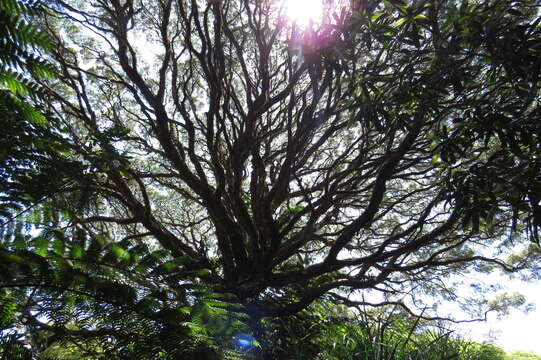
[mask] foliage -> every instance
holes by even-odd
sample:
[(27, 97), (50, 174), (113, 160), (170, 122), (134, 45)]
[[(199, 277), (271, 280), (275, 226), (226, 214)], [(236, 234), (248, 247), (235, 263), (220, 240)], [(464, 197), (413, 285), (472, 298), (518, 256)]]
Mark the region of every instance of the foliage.
[[(252, 350), (263, 357), (347, 358), (362, 354), (367, 358), (496, 358), (502, 355), (496, 347), (462, 343), (443, 333), (418, 326), (407, 317), (422, 311), (427, 319), (436, 314), (413, 306), (417, 297), (457, 299), (449, 278), (471, 271), (518, 271), (538, 268), (541, 183), (539, 101), (541, 22), (536, 1), (402, 1), (331, 2), (321, 23), (302, 28), (288, 22), (274, 1), (213, 1), (141, 0), (85, 2), (67, 0), (51, 3), (41, 21), (49, 40), (28, 21), (35, 4), (0, 0), (2, 53), (0, 120), (9, 135), (2, 139), (1, 168), (0, 335), (12, 357), (58, 354), (61, 347), (77, 346), (85, 355), (118, 358), (218, 358), (237, 331), (248, 331), (261, 340), (261, 349)], [(344, 321), (345, 307), (329, 307), (323, 300), (347, 306), (398, 305), (406, 314), (384, 313), (383, 320)], [(367, 291), (378, 292), (385, 301), (376, 305), (359, 298)], [(479, 301), (485, 313), (503, 304)], [(49, 50), (49, 62), (40, 51)]]
[(64, 156), (70, 151), (61, 136), (62, 128), (59, 123), (46, 108), (46, 93), (40, 82), (51, 78), (56, 73), (46, 54), (52, 45), (49, 37), (34, 24), (38, 21), (37, 15), (44, 12), (43, 4), (35, 1), (1, 0), (0, 5), (0, 125), (3, 133), (0, 139), (0, 232), (12, 232), (15, 224), (14, 218), (22, 209), (56, 193), (66, 182), (67, 176), (76, 177), (81, 169), (80, 165)]
[(467, 343), (463, 352), (464, 355), (462, 355), (465, 360), (471, 359), (482, 360), (488, 359), (507, 360), (507, 354), (500, 348), (492, 344), (488, 343), (485, 344)]
[(541, 355), (538, 355), (531, 352), (520, 351), (516, 351), (509, 354), (507, 359), (510, 360), (537, 360), (541, 359)]
[(374, 360), (439, 360), (443, 359), (464, 360), (507, 360), (506, 353), (500, 348), (491, 344), (480, 344), (463, 340), (444, 324), (412, 317), (394, 308), (388, 308), (376, 310), (358, 309), (353, 312), (347, 309), (338, 307), (332, 304), (315, 302), (306, 312), (298, 314), (293, 318), (283, 320), (267, 329), (267, 335), (272, 338), (263, 342), (269, 346), (268, 359), (313, 359), (332, 360), (351, 359)]
[(47, 120), (29, 105), (22, 101), (17, 96), (25, 96), (38, 93), (40, 87), (35, 80), (53, 76), (55, 68), (40, 55), (40, 51), (48, 51), (52, 47), (49, 37), (30, 22), (28, 17), (42, 11), (42, 5), (36, 1), (12, 0), (1, 0), (0, 5), (0, 87), (3, 100), (19, 108), (29, 120), (35, 124), (42, 124)]
[[(226, 340), (245, 327), (240, 321), (225, 310), (231, 301), (230, 295), (214, 293), (198, 282), (210, 274), (204, 272), (191, 270), (189, 260), (185, 258), (171, 258), (162, 250), (152, 250), (143, 244), (126, 240), (119, 243), (113, 242), (103, 234), (90, 234), (80, 230), (71, 237), (58, 229), (33, 238), (20, 235), (2, 244), (0, 251), (1, 340), (5, 343), (30, 344), (35, 354), (58, 353), (58, 349), (76, 346), (84, 357), (117, 359), (166, 359), (189, 358), (194, 354), (203, 359), (217, 359)], [(215, 342), (222, 338), (222, 343)]]
[[(512, 272), (532, 265), (538, 257), (533, 250), (514, 264), (491, 249), (509, 253), (515, 244), (506, 237), (510, 233), (520, 238), (527, 232), (537, 241), (539, 133), (537, 83), (539, 28), (536, 5), (531, 1), (378, 3), (351, 12), (340, 10), (325, 23), (304, 30), (280, 21), (280, 10), (271, 3), (242, 2), (225, 6), (189, 4), (172, 1), (144, 7), (130, 0), (123, 5), (114, 2), (97, 5), (61, 4), (57, 11), (72, 20), (66, 25), (59, 21), (55, 29), (69, 32), (69, 38), (55, 40), (55, 58), (62, 70), (62, 85), (57, 87), (54, 107), (78, 127), (65, 135), (75, 155), (89, 164), (88, 174), (82, 178), (99, 197), (100, 207), (76, 214), (87, 226), (148, 233), (175, 256), (188, 256), (203, 269), (221, 274), (217, 285), (237, 295), (255, 317), (294, 314), (331, 290), (384, 288), (386, 294), (417, 291), (448, 294), (452, 289), (435, 290), (442, 284), (431, 280), (470, 269), (499, 267)], [(162, 48), (152, 57), (142, 58), (139, 46)], [(146, 34), (148, 46), (133, 42), (128, 35)], [(84, 27), (95, 32), (95, 37), (81, 36)], [(303, 50), (295, 56), (283, 44)], [(519, 48), (505, 52), (511, 42)], [(160, 10), (159, 20), (149, 8)], [(88, 49), (79, 54), (74, 48)]]
[[(495, 225), (503, 209), (508, 208), (513, 214), (511, 234), (516, 230), (516, 223), (519, 218), (526, 224), (531, 240), (539, 243), (538, 229), (541, 224), (541, 215), (538, 196), (540, 192), (539, 171), (541, 167), (539, 160), (539, 141), (540, 127), (537, 83), (539, 79), (539, 52), (537, 35), (541, 31), (538, 14), (531, 9), (532, 2), (517, 3), (515, 7), (506, 2), (496, 2), (491, 6), (463, 1), (460, 6), (450, 7), (448, 20), (442, 26), (441, 38), (447, 40), (438, 45), (441, 59), (449, 68), (456, 69), (449, 76), (454, 79), (454, 91), (468, 99), (462, 111), (453, 111), (449, 119), (451, 123), (441, 124), (436, 131), (435, 151), (439, 164), (442, 179), (448, 191), (446, 195), (456, 200), (464, 215), (464, 223), (470, 223), (473, 231), (485, 230), (494, 235)], [(462, 54), (465, 48), (477, 51), (482, 64), (461, 66), (467, 55)], [(486, 72), (485, 82), (467, 83), (466, 77), (479, 71)], [(475, 161), (465, 166), (459, 165), (457, 160), (469, 153), (474, 155)]]

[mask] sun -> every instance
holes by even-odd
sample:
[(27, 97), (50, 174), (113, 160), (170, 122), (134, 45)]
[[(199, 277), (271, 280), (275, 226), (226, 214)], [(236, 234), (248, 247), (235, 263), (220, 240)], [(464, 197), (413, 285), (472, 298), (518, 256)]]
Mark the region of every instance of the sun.
[(323, 14), (323, 9), (322, 0), (285, 0), (285, 7), (286, 15), (290, 20), (298, 26), (304, 28), (311, 22), (317, 23), (321, 21)]

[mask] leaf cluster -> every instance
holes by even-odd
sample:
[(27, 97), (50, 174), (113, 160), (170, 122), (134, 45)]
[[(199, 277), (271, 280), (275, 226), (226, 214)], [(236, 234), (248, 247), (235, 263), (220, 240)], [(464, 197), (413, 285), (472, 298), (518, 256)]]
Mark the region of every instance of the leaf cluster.
[[(236, 302), (230, 295), (220, 293), (200, 284), (200, 278), (206, 276), (206, 272), (190, 270), (189, 259), (172, 257), (164, 250), (153, 250), (144, 244), (128, 242), (115, 243), (104, 234), (92, 235), (81, 230), (69, 235), (58, 229), (33, 237), (22, 234), (4, 240), (0, 247), (0, 306), (1, 342), (5, 350), (4, 358), (20, 344), (29, 344), (34, 354), (55, 352), (45, 349), (76, 345), (82, 354), (111, 359), (184, 359), (196, 355), (204, 359), (219, 359), (224, 350), (230, 347), (229, 341), (235, 333), (245, 328), (240, 318), (227, 310)], [(40, 338), (40, 344), (36, 343), (35, 338)]]

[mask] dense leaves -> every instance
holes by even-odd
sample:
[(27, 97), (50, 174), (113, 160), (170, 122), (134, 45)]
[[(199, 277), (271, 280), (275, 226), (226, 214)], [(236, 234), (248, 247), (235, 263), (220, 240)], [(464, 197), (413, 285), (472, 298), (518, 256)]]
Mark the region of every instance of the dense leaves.
[(267, 323), (265, 343), (269, 346), (270, 359), (315, 359), (336, 360), (347, 359), (378, 360), (440, 360), (444, 359), (463, 360), (511, 360), (500, 347), (487, 343), (482, 344), (463, 340), (444, 324), (412, 317), (391, 306), (376, 310), (372, 309), (360, 308), (355, 311), (326, 302), (315, 302), (306, 311), (289, 318)]
[(521, 351), (517, 351), (510, 354), (509, 353), (508, 359), (511, 360), (537, 360), (541, 358), (541, 355), (533, 354), (535, 353)]
[(46, 94), (38, 82), (50, 78), (55, 72), (52, 64), (46, 60), (44, 52), (50, 50), (51, 42), (48, 36), (34, 25), (30, 17), (44, 11), (39, 2), (33, 2), (13, 0), (1, 0), (0, 5), (0, 126), (2, 130), (0, 141), (0, 224), (2, 232), (9, 231), (11, 221), (23, 208), (55, 193), (65, 182), (68, 175), (76, 176), (80, 168), (74, 161), (70, 161), (64, 156), (69, 150), (63, 142), (57, 120), (50, 116), (45, 100)]
[[(458, 299), (451, 280), (471, 270), (513, 272), (539, 269), (541, 210), (539, 91), (541, 28), (538, 7), (535, 1), (329, 1), (322, 20), (302, 28), (287, 21), (282, 7), (272, 1), (55, 1), (40, 18), (49, 39), (28, 20), (36, 4), (0, 0), (2, 56), (0, 122), (7, 132), (0, 150), (2, 244), (0, 248), (0, 333), (12, 354), (32, 356), (73, 344), (92, 356), (153, 358), (220, 357), (238, 331), (251, 332), (262, 344), (251, 352), (272, 359), (294, 354), (298, 358), (347, 358), (366, 353), (367, 358), (429, 358), (433, 343), (448, 352), (442, 357), (459, 358), (464, 348), (448, 336), (416, 328), (417, 320), (407, 320), (417, 311), (427, 318), (438, 315), (418, 299)], [(321, 304), (322, 299), (347, 306), (371, 305), (364, 295), (383, 299), (379, 306), (394, 304), (407, 313), (386, 318), (381, 327), (397, 330), (388, 335), (368, 318), (354, 322), (346, 309)], [(471, 359), (501, 356), (496, 347), (471, 345)], [(479, 298), (481, 316), (510, 302), (500, 295), (501, 304)], [(354, 340), (340, 342), (329, 334), (353, 334)], [(380, 334), (385, 347), (374, 343), (372, 334)]]
[[(539, 242), (538, 230), (541, 225), (541, 214), (539, 204), (541, 165), (539, 161), (541, 124), (539, 120), (538, 87), (541, 65), (539, 17), (532, 10), (533, 3), (516, 3), (496, 2), (491, 7), (463, 1), (460, 6), (450, 7), (447, 20), (442, 24), (441, 41), (438, 46), (445, 66), (455, 69), (451, 74), (454, 90), (464, 101), (461, 109), (456, 109), (449, 116), (449, 122), (440, 125), (436, 134), (437, 138), (434, 150), (452, 198), (456, 199), (465, 215), (464, 222), (471, 222), (473, 231), (479, 231), (482, 226), (492, 233), (500, 214), (510, 208), (513, 213), (512, 234), (516, 229), (517, 220), (521, 220), (526, 224), (532, 240)], [(478, 63), (470, 63), (465, 49), (475, 52)], [(469, 82), (467, 78), (482, 73), (482, 77), (476, 82)]]
[[(34, 238), (20, 235), (1, 244), (0, 251), (0, 327), (3, 344), (30, 345), (35, 356), (52, 346), (76, 344), (82, 348), (82, 354), (94, 354), (96, 358), (119, 359), (183, 359), (195, 356), (204, 359), (217, 359), (224, 355), (224, 349), (231, 348), (228, 343), (236, 333), (246, 328), (239, 317), (226, 311), (234, 299), (231, 295), (214, 293), (210, 288), (200, 285), (200, 280), (208, 274), (189, 270), (189, 265), (184, 258), (171, 259), (164, 251), (151, 249), (141, 243), (126, 241), (114, 243), (104, 235), (92, 235), (80, 230), (70, 238), (58, 229)], [(4, 350), (13, 356), (13, 350)]]

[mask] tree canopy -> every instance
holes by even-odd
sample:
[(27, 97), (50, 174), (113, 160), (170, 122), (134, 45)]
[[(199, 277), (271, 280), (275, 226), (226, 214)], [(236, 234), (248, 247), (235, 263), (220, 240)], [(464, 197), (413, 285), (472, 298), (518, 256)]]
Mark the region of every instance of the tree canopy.
[[(49, 60), (57, 68), (54, 79), (34, 78), (47, 96), (43, 111), (51, 122), (46, 137), (26, 129), (11, 163), (2, 163), (2, 193), (10, 204), (43, 201), (16, 222), (12, 211), (3, 214), (1, 290), (5, 305), (26, 299), (25, 323), (62, 336), (116, 336), (132, 344), (138, 330), (130, 324), (130, 316), (143, 316), (156, 339), (195, 333), (187, 324), (210, 322), (209, 312), (241, 330), (244, 322), (257, 334), (260, 320), (296, 315), (321, 298), (349, 306), (396, 304), (408, 312), (432, 316), (418, 301), (428, 296), (456, 299), (451, 277), (470, 271), (534, 271), (538, 268), (541, 219), (541, 130), (538, 83), (541, 69), (541, 20), (535, 0), (324, 1), (324, 15), (303, 27), (288, 20), (280, 1), (99, 0), (95, 2), (51, 1), (41, 20), (50, 37)], [(32, 126), (32, 117), (22, 114), (29, 121), (6, 120), (11, 127)], [(134, 332), (120, 333), (105, 324), (119, 322)], [(10, 195), (15, 188), (28, 193), (24, 200)], [(31, 44), (32, 38), (0, 35)], [(486, 311), (499, 306), (479, 299)], [(9, 69), (25, 68), (1, 58)], [(71, 314), (56, 310), (67, 301)], [(26, 163), (17, 162), (26, 152), (32, 156)], [(379, 294), (376, 303), (363, 294)], [(223, 310), (235, 312), (240, 318), (233, 318)], [(30, 224), (26, 232), (15, 225)], [(23, 173), (28, 181), (15, 181)], [(14, 59), (25, 59), (15, 50)]]

